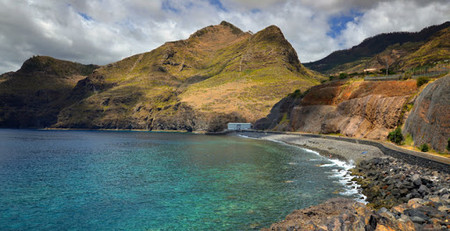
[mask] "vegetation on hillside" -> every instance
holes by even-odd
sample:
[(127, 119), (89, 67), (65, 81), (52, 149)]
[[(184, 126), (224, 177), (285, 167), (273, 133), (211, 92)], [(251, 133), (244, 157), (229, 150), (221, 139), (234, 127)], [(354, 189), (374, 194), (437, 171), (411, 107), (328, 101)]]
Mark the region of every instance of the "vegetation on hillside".
[(450, 137), (447, 141), (447, 146), (446, 147), (447, 151), (450, 151)]
[(401, 129), (402, 128), (398, 127), (396, 129), (388, 134), (388, 139), (392, 142), (397, 144), (401, 144), (404, 139), (403, 135), (402, 134)]
[(18, 71), (1, 75), (0, 90), (0, 127), (12, 127), (16, 128), (29, 127), (46, 127), (54, 124), (61, 109), (73, 103), (72, 99), (68, 99), (72, 90), (77, 83), (95, 70), (99, 66), (91, 65), (85, 65), (67, 61), (59, 60), (45, 56), (34, 56), (26, 61)]
[(419, 87), (429, 82), (429, 78), (425, 77), (420, 77), (416, 79), (417, 87)]
[(423, 152), (428, 152), (429, 151), (429, 147), (428, 144), (424, 143), (425, 144), (420, 145), (419, 150)]

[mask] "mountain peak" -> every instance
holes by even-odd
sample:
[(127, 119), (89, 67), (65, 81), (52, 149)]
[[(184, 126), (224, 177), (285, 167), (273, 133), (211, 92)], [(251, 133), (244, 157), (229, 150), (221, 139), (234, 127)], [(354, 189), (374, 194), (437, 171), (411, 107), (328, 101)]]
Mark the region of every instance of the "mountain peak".
[(230, 28), (234, 34), (240, 34), (244, 33), (243, 31), (234, 25), (226, 21), (222, 21), (219, 25)]
[(222, 21), (219, 25), (214, 25), (208, 26), (197, 31), (189, 37), (192, 38), (199, 37), (199, 38), (203, 37), (208, 34), (213, 33), (215, 34), (220, 33), (227, 33), (231, 32), (232, 35), (239, 36), (245, 34), (242, 30), (230, 23), (226, 21)]
[(275, 33), (282, 33), (281, 29), (277, 26), (275, 25), (271, 25), (262, 30), (265, 31), (269, 31)]
[(275, 40), (282, 41), (286, 40), (280, 28), (274, 25), (270, 25), (272, 26), (269, 26), (255, 34), (255, 38), (256, 37), (261, 40)]
[(40, 73), (45, 73), (51, 75), (55, 75), (62, 76), (76, 74), (87, 75), (91, 73), (95, 69), (99, 67), (95, 65), (85, 65), (73, 62), (61, 60), (48, 56), (41, 56), (37, 55), (30, 58), (23, 63), (21, 67), (17, 72), (25, 74)]
[(54, 60), (54, 58), (46, 56), (33, 56), (25, 61), (22, 65), (19, 71), (19, 72), (24, 73), (30, 73), (36, 71), (45, 71), (46, 67), (48, 67), (48, 64), (53, 62)]

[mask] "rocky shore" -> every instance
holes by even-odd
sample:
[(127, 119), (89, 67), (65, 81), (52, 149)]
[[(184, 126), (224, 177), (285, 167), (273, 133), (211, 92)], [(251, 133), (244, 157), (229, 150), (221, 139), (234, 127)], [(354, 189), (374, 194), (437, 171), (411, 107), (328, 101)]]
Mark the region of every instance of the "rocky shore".
[(338, 156), (349, 161), (353, 161), (357, 164), (351, 171), (353, 178), (362, 188), (362, 192), (367, 198), (368, 205), (344, 198), (333, 198), (322, 204), (295, 211), (287, 216), (285, 220), (274, 224), (265, 230), (411, 230), (450, 230), (450, 173), (429, 168), (425, 165), (415, 164), (410, 164), (400, 159), (387, 156), (376, 147), (336, 140), (325, 139), (318, 137), (283, 134), (245, 133), (244, 135), (256, 138), (279, 141), (312, 149), (319, 151), (323, 155)]
[(369, 206), (378, 209), (382, 207), (389, 208), (401, 203), (405, 203), (414, 198), (428, 199), (438, 197), (442, 197), (447, 200), (449, 199), (450, 187), (450, 175), (448, 174), (414, 165), (407, 164), (400, 160), (389, 157), (384, 158), (374, 158), (368, 161), (362, 161), (352, 170), (352, 174), (356, 176), (354, 179), (363, 188), (362, 192), (366, 195), (369, 202)]
[(411, 165), (390, 157), (383, 157), (361, 161), (352, 171), (354, 178), (361, 186), (369, 204), (365, 205), (347, 198), (333, 198), (320, 205), (294, 211), (282, 221), (274, 224), (266, 230), (403, 230), (407, 231), (418, 230), (450, 230), (450, 175), (418, 166)]

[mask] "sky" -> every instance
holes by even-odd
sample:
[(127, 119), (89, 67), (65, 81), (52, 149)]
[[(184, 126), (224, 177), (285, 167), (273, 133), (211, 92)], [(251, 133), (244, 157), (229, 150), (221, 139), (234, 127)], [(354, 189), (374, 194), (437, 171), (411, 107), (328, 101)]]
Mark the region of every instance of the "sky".
[(350, 48), (360, 43), (366, 38), (382, 33), (398, 31), (419, 31), (425, 27), (440, 24), (450, 20), (450, 0), (394, 0), (388, 1), (366, 0), (126, 0), (0, 0), (0, 73), (17, 70), (25, 60), (34, 55), (45, 55), (86, 64), (97, 64), (102, 65), (117, 61), (134, 54), (147, 52), (160, 46), (166, 42), (188, 38), (190, 34), (206, 26), (219, 24), (223, 19), (246, 31), (257, 32), (271, 25), (279, 26), (287, 39), (295, 48), (302, 63), (321, 59), (336, 50)]

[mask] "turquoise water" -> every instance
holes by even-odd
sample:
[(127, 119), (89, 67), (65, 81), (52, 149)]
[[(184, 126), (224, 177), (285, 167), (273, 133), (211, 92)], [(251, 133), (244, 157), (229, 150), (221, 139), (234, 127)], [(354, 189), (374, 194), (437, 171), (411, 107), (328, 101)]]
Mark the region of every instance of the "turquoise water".
[(336, 179), (335, 172), (339, 167), (313, 153), (298, 148), (272, 142), (227, 136), (208, 136), (187, 134), (139, 132), (61, 131), (45, 131), (0, 129), (0, 230), (231, 230), (250, 230), (268, 226), (272, 223), (282, 219), (293, 210), (317, 204), (336, 196), (335, 192), (346, 188)]

